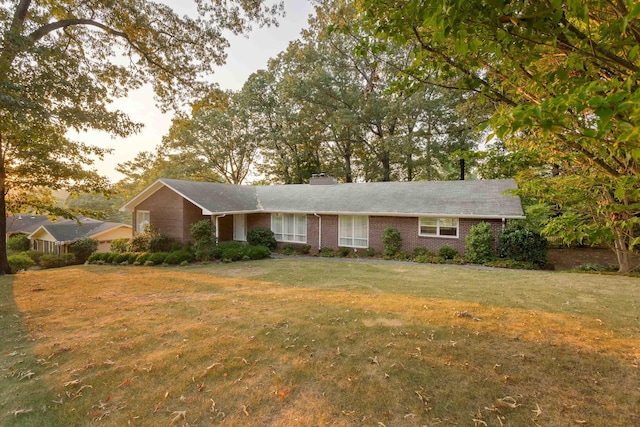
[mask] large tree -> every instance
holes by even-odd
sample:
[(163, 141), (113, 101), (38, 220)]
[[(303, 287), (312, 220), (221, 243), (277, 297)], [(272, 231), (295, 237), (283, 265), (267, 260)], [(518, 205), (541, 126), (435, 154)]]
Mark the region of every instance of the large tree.
[(609, 229), (622, 272), (631, 269), (630, 255), (639, 242), (640, 204), (640, 96), (640, 4), (631, 0), (555, 0), (496, 2), (480, 0), (386, 0), (359, 0), (362, 16), (379, 37), (391, 42), (416, 44), (421, 46), (404, 72), (413, 80), (426, 85), (436, 84), (430, 72), (436, 66), (441, 76), (457, 77), (457, 83), (451, 90), (471, 90), (482, 95), (494, 105), (493, 128), (512, 151), (524, 150), (546, 160), (548, 172), (537, 176), (557, 182), (545, 188), (562, 188), (572, 184), (575, 191), (596, 206), (585, 212), (599, 229)]
[(164, 136), (160, 151), (170, 156), (180, 156), (183, 161), (198, 167), (203, 172), (209, 171), (221, 176), (226, 183), (239, 184), (243, 183), (249, 172), (256, 153), (256, 143), (250, 124), (247, 108), (241, 93), (231, 91), (225, 92), (216, 89), (213, 95), (208, 96), (208, 102), (201, 102), (196, 104), (190, 117), (180, 115), (174, 119), (168, 134)]
[[(0, 191), (0, 228), (6, 228), (6, 197), (9, 192), (19, 193), (43, 186), (54, 189), (65, 189), (75, 192), (105, 190), (108, 183), (90, 168), (92, 158), (99, 158), (106, 153), (104, 149), (72, 140), (65, 136), (70, 129), (81, 131), (92, 129), (105, 131), (118, 136), (127, 136), (140, 127), (121, 112), (108, 109), (107, 105), (116, 97), (126, 96), (128, 91), (147, 83), (153, 86), (160, 106), (166, 110), (209, 90), (203, 78), (226, 59), (224, 51), (228, 44), (221, 31), (225, 28), (237, 33), (249, 30), (251, 22), (270, 25), (281, 8), (280, 4), (268, 5), (256, 0), (196, 0), (198, 17), (179, 16), (169, 6), (146, 0), (62, 0), (42, 2), (28, 0), (6, 1), (0, 1)], [(0, 233), (0, 273), (10, 272), (6, 257), (5, 233)]]
[(376, 35), (359, 24), (353, 2), (348, 0), (316, 0), (316, 12), (303, 36), (270, 62), (267, 70), (262, 70), (251, 76), (242, 91), (252, 101), (247, 103), (260, 145), (260, 171), (270, 179), (288, 183), (305, 183), (313, 172), (328, 172), (344, 182), (428, 179), (445, 179), (451, 177), (453, 152), (473, 148), (477, 142), (477, 133), (467, 117), (460, 114), (460, 108), (474, 99), (466, 92), (450, 93), (438, 88), (404, 85), (398, 74), (412, 57), (415, 47), (392, 43), (374, 52), (363, 51), (366, 40), (375, 39)]

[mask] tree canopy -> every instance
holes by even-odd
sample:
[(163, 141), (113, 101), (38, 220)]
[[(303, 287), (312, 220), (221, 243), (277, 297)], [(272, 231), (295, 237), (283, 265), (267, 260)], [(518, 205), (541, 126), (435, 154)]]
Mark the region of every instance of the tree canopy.
[[(146, 0), (105, 0), (85, 1), (63, 0), (45, 2), (19, 1), (0, 1), (0, 193), (0, 227), (5, 228), (7, 194), (25, 194), (35, 188), (66, 189), (72, 192), (106, 191), (109, 183), (91, 168), (93, 159), (101, 158), (108, 150), (69, 139), (66, 132), (71, 129), (81, 132), (89, 129), (102, 130), (118, 136), (125, 136), (137, 131), (140, 125), (119, 111), (107, 108), (114, 98), (126, 96), (129, 91), (147, 83), (153, 86), (158, 104), (164, 109), (175, 108), (210, 88), (204, 77), (213, 72), (214, 67), (224, 62), (227, 42), (222, 33), (223, 28), (238, 33), (248, 31), (252, 22), (272, 25), (283, 7), (279, 2), (271, 5), (256, 0), (219, 1), (196, 0), (198, 17), (178, 16), (169, 6)], [(3, 232), (0, 241), (0, 272), (11, 271), (6, 261), (5, 238)], [(35, 201), (32, 208), (47, 210), (53, 206)]]
[(440, 76), (458, 76), (454, 90), (471, 90), (484, 96), (496, 108), (491, 123), (496, 135), (506, 140), (508, 148), (514, 151), (524, 150), (541, 158), (548, 167), (540, 169), (537, 177), (543, 181), (554, 180), (558, 184), (544, 186), (549, 190), (570, 185), (583, 196), (580, 200), (592, 200), (596, 207), (586, 212), (597, 227), (609, 230), (623, 271), (630, 269), (628, 256), (637, 244), (640, 206), (640, 128), (637, 124), (640, 113), (640, 60), (640, 4), (630, 0), (559, 0), (498, 2), (474, 0), (419, 1), (396, 1), (358, 0), (361, 16), (383, 42), (373, 44), (373, 49), (384, 49), (386, 43), (401, 43), (419, 46), (405, 72), (408, 79), (427, 85), (439, 84), (432, 79), (434, 65)]

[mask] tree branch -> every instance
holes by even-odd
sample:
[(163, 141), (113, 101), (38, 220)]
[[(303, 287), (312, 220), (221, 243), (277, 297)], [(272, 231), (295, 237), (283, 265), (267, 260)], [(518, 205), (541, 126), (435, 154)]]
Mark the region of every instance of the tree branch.
[(11, 26), (10, 31), (15, 33), (19, 33), (19, 29), (22, 25), (26, 17), (28, 10), (30, 6), (31, 0), (21, 0), (17, 6), (13, 17)]

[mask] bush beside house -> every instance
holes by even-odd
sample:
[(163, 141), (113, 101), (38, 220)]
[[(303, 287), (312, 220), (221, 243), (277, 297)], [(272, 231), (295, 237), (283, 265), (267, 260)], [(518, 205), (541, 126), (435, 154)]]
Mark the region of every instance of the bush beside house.
[(36, 264), (26, 253), (19, 253), (21, 254), (16, 254), (8, 256), (8, 261), (12, 271), (15, 272), (25, 270), (25, 271), (32, 267)]
[(98, 246), (98, 241), (94, 239), (86, 237), (84, 237), (75, 241), (69, 245), (69, 250), (74, 256), (75, 260), (78, 264), (82, 264), (86, 262), (89, 257), (97, 250)]
[(492, 260), (495, 259), (494, 244), (495, 241), (489, 224), (485, 222), (481, 222), (471, 228), (465, 239), (465, 257), (469, 262), (477, 264), (483, 264)]

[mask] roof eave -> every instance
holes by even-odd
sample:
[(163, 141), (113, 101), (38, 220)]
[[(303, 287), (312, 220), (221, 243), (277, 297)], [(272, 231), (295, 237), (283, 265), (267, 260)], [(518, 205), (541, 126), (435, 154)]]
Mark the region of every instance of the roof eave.
[(213, 213), (203, 206), (176, 189), (161, 179), (159, 179), (153, 183), (119, 209), (122, 212), (133, 212), (138, 205), (154, 194), (163, 187), (166, 187), (173, 191), (180, 196), (202, 210), (203, 215), (212, 215)]
[(373, 212), (351, 211), (316, 211), (280, 210), (265, 210), (260, 213), (288, 213), (307, 214), (330, 215), (355, 215), (378, 216), (407, 217), (430, 217), (453, 218), (480, 219), (525, 219), (525, 215), (511, 214), (494, 214), (490, 215), (486, 214), (444, 214), (438, 213), (416, 212)]

